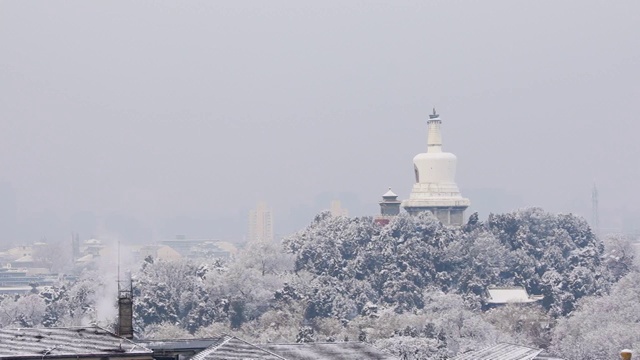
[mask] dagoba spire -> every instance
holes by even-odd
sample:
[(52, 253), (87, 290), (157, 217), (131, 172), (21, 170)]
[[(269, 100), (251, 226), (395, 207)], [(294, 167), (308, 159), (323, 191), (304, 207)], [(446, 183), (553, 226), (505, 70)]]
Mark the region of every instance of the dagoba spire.
[(427, 141), (428, 145), (428, 149), (427, 152), (431, 153), (442, 152), (442, 147), (441, 124), (442, 122), (434, 106), (433, 110), (433, 114), (429, 114), (428, 127), (428, 137)]

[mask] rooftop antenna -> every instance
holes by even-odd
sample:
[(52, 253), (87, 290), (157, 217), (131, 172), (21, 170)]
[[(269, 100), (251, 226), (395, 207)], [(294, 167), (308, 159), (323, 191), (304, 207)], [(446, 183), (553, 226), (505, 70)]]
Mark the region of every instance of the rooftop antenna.
[(592, 191), (592, 214), (591, 225), (596, 236), (599, 237), (600, 228), (599, 227), (599, 197), (597, 188), (595, 184), (595, 182)]

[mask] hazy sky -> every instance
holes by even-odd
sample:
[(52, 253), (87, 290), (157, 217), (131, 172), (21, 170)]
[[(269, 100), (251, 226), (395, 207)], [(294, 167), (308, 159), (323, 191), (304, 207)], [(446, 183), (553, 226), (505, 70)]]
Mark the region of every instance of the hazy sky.
[(332, 197), (342, 196), (354, 215), (378, 212), (377, 201), (390, 185), (402, 198), (408, 197), (413, 181), (412, 156), (426, 149), (426, 119), (434, 104), (443, 118), (444, 149), (458, 155), (458, 184), (477, 209), (486, 213), (529, 205), (590, 216), (591, 186), (598, 184), (604, 226), (629, 226), (640, 217), (639, 167), (640, 59), (640, 4), (636, 1), (247, 1), (16, 1), (0, 1), (0, 214), (5, 227), (20, 237), (54, 236), (80, 230), (84, 232), (119, 231), (128, 236), (159, 237), (182, 233), (192, 236), (241, 236), (246, 233), (246, 212), (262, 199), (275, 207), (277, 232), (287, 232), (305, 224)]

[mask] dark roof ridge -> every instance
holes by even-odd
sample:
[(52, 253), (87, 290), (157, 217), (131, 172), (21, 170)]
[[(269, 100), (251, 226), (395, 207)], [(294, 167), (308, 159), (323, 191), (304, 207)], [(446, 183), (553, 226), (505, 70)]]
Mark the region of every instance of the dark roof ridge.
[(526, 290), (527, 289), (523, 286), (510, 285), (506, 286), (499, 286), (491, 285), (486, 288), (491, 289), (522, 289)]
[(50, 327), (7, 327), (2, 329), (5, 330), (37, 330), (58, 329), (66, 329), (97, 328), (112, 333), (112, 332), (97, 325), (93, 324), (91, 325), (76, 325), (72, 326)]
[(542, 349), (526, 345), (523, 345), (511, 342), (505, 341), (499, 341), (501, 342), (497, 342), (490, 345), (484, 346), (480, 348), (477, 350), (469, 350), (463, 353), (466, 353), (481, 350), (490, 348), (499, 345), (503, 344), (515, 346), (532, 349), (535, 350), (542, 350)]
[(216, 337), (193, 338), (168, 339), (136, 339), (137, 342), (183, 342), (198, 341), (215, 340), (222, 337), (226, 336), (230, 336), (230, 335), (222, 333)]
[(142, 350), (146, 350), (150, 352), (154, 352), (152, 350), (140, 345), (132, 340), (133, 339), (128, 339), (117, 334), (96, 324), (95, 324), (88, 326), (100, 329), (133, 345), (133, 347), (130, 352), (136, 348), (137, 347), (141, 348)]
[(518, 344), (506, 341), (500, 341), (502, 342), (498, 342), (491, 346), (493, 346), (501, 344), (505, 344), (522, 347), (528, 348), (536, 350), (543, 350), (540, 348), (534, 347), (526, 345)]
[(299, 343), (295, 342), (289, 343), (262, 343), (258, 345), (270, 345), (268, 346), (275, 345), (298, 345), (319, 344), (352, 344), (357, 343), (361, 344), (372, 345), (362, 341), (337, 341), (333, 342), (327, 341), (320, 342), (316, 341), (317, 342), (305, 342)]

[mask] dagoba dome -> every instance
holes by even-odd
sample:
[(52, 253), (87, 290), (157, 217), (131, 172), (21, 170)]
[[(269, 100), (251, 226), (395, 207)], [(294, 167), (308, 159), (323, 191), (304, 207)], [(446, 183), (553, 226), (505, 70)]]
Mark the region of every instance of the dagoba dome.
[(442, 152), (441, 119), (434, 109), (433, 114), (429, 116), (428, 127), (427, 152), (416, 155), (413, 160), (416, 181), (411, 192), (409, 199), (403, 201), (402, 205), (406, 211), (412, 214), (430, 210), (442, 223), (449, 225), (461, 225), (464, 220), (464, 211), (470, 204), (469, 199), (463, 198), (455, 182), (457, 159), (454, 154)]

